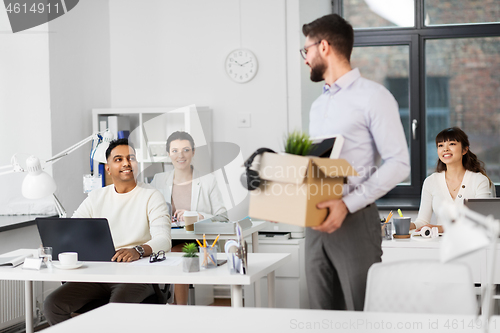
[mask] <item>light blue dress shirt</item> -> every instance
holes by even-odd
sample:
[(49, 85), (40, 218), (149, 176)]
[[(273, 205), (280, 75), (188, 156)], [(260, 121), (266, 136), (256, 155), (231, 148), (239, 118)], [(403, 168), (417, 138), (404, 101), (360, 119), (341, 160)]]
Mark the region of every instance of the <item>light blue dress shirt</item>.
[(355, 68), (341, 77), (331, 86), (325, 85), (322, 95), (317, 98), (311, 107), (309, 133), (311, 137), (326, 136), (340, 134), (344, 136), (345, 141), (339, 157), (346, 160), (358, 171), (359, 177), (348, 177), (348, 182), (344, 187), (343, 200), (349, 211), (353, 213), (372, 203), (377, 199), (383, 196), (409, 175), (410, 170), (408, 148), (396, 101), (392, 95), (386, 88), (379, 84), (361, 77), (359, 69)]

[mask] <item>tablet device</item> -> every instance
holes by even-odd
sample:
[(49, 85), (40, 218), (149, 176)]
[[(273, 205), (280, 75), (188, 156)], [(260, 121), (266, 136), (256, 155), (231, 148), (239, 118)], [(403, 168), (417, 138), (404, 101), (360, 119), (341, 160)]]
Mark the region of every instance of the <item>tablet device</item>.
[(313, 142), (309, 154), (310, 156), (314, 156), (327, 158), (338, 159), (344, 142), (344, 139), (342, 135), (333, 135), (329, 136), (310, 138)]
[(78, 252), (78, 261), (110, 261), (115, 253), (115, 249), (107, 219), (103, 218), (35, 218), (41, 240), (44, 247), (53, 247), (53, 260), (57, 260), (58, 254), (64, 252)]

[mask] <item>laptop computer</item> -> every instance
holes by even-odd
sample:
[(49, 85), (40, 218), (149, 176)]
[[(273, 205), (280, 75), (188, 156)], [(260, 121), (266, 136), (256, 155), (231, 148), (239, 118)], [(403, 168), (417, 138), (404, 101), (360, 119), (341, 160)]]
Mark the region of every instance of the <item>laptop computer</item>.
[(35, 219), (43, 246), (49, 246), (53, 248), (53, 258), (57, 259), (58, 254), (64, 252), (77, 252), (79, 261), (110, 261), (115, 253), (115, 249), (107, 219), (103, 218), (37, 218)]
[(333, 135), (330, 136), (311, 138), (313, 142), (309, 154), (310, 156), (325, 157), (327, 158), (338, 159), (344, 142), (344, 137), (341, 135)]
[(481, 199), (464, 199), (464, 203), (468, 208), (485, 216), (493, 215), (495, 219), (500, 219), (500, 198), (483, 198)]

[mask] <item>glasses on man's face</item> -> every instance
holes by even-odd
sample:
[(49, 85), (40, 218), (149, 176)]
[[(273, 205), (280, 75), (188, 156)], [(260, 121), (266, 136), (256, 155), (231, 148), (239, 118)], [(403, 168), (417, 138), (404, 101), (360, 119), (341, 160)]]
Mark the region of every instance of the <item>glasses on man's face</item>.
[(173, 155), (179, 155), (182, 151), (182, 153), (187, 154), (191, 152), (193, 150), (189, 148), (185, 148), (181, 150), (173, 149), (172, 149), (170, 154)]
[(313, 46), (317, 45), (321, 43), (321, 40), (313, 44), (307, 46), (299, 50), (301, 55), (304, 58), (302, 59), (306, 59), (308, 51), (309, 48)]
[(166, 259), (165, 255), (165, 251), (161, 250), (157, 253), (153, 253), (150, 255), (149, 262), (151, 263), (158, 262), (162, 261)]

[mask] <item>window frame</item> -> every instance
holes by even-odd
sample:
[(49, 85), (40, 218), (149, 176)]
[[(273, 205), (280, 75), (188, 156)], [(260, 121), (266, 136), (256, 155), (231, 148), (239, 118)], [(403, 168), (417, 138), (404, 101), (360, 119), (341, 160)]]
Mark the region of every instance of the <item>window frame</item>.
[[(395, 206), (393, 199), (406, 199), (407, 203), (406, 207), (418, 208), (420, 200), (422, 186), (426, 176), (426, 125), (425, 82), (426, 78), (425, 57), (425, 44), (427, 40), (463, 38), (500, 37), (500, 23), (482, 23), (462, 25), (443, 25), (425, 26), (424, 21), (425, 15), (424, 0), (415, 0), (415, 26), (400, 28), (354, 28), (354, 47), (365, 46), (382, 46), (409, 45), (409, 105), (410, 127), (413, 120), (417, 120), (416, 138), (412, 138), (412, 133), (410, 133), (410, 145), (411, 185), (398, 185), (381, 199), (388, 203), (389, 209)], [(343, 16), (343, 0), (332, 0), (332, 12)], [(496, 185), (496, 193), (500, 193), (500, 185)]]

